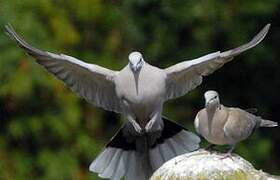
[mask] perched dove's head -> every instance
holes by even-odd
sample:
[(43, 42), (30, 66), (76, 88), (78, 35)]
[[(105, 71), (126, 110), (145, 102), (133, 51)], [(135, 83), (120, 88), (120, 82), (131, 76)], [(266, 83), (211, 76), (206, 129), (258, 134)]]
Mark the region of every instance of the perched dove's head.
[(129, 57), (129, 65), (131, 69), (134, 73), (139, 72), (143, 65), (144, 64), (144, 60), (142, 54), (139, 52), (133, 51), (135, 52), (130, 53), (128, 59)]
[(211, 106), (218, 106), (220, 103), (219, 96), (217, 92), (213, 90), (208, 90), (210, 91), (205, 92), (204, 96), (205, 100), (205, 105), (206, 107)]

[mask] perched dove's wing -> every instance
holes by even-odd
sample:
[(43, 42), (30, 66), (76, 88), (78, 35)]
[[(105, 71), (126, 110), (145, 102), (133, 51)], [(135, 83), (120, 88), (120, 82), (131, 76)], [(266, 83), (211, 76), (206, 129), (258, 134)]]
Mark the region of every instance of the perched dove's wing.
[(234, 56), (235, 56), (255, 46), (260, 42), (261, 42), (269, 30), (270, 24), (267, 24), (249, 43), (245, 44), (234, 49), (223, 52), (217, 52), (206, 55), (196, 59), (182, 62), (174, 65), (163, 70), (167, 73), (167, 79), (166, 83), (167, 91), (166, 100), (176, 98), (182, 96), (202, 83), (202, 77), (210, 74), (221, 67), (226, 63), (232, 60)]
[(257, 113), (258, 110), (255, 108), (249, 108), (244, 110), (246, 111), (246, 112), (254, 114)]
[(229, 112), (228, 118), (223, 128), (223, 130), (226, 136), (238, 142), (247, 138), (253, 131), (256, 127), (259, 120), (260, 122), (261, 118), (247, 112), (238, 108), (228, 108)]
[(61, 54), (60, 55), (48, 52), (42, 51), (38, 49), (32, 47), (19, 37), (10, 24), (5, 26), (7, 32), (10, 37), (16, 41), (18, 45), (22, 48), (30, 55), (37, 59), (37, 63), (41, 64), (45, 68), (59, 79), (63, 81), (74, 91), (89, 102), (110, 111), (121, 112), (121, 110), (117, 96), (115, 90), (114, 78), (117, 72), (92, 64), (85, 63), (73, 57)]

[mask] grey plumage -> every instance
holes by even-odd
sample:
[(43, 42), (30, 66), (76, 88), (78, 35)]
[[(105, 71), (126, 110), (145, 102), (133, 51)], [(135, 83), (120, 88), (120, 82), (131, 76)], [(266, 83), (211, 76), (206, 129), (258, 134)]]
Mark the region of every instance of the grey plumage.
[[(162, 133), (164, 135), (158, 138), (154, 144), (149, 145), (149, 136), (139, 137), (135, 140), (131, 140), (131, 142), (123, 142), (121, 150), (122, 154), (116, 158), (115, 154), (117, 150), (120, 150), (119, 143), (123, 141), (124, 138), (123, 135), (124, 128), (120, 129), (118, 132), (107, 145), (105, 149), (94, 161), (90, 166), (90, 170), (94, 172), (98, 172), (100, 177), (108, 178), (109, 175), (111, 175), (110, 179), (119, 179), (119, 177), (123, 176), (127, 179), (143, 180), (149, 178), (151, 174), (165, 162), (170, 159), (176, 156), (184, 153), (193, 151), (199, 148), (199, 144), (200, 140), (197, 136), (192, 133), (185, 130), (181, 129), (181, 127), (169, 121), (165, 118), (163, 118), (164, 122), (164, 129)], [(110, 172), (120, 172), (119, 173), (106, 175), (105, 171)], [(118, 166), (113, 166), (113, 164), (117, 164), (115, 161), (118, 161)], [(137, 148), (137, 146), (142, 146), (142, 148)], [(175, 133), (170, 131), (174, 131), (175, 128)], [(121, 172), (118, 171), (120, 168)]]
[(202, 83), (203, 76), (209, 75), (221, 67), (228, 62), (233, 61), (233, 57), (255, 46), (260, 42), (261, 42), (269, 30), (270, 24), (268, 24), (248, 43), (228, 51), (222, 52), (219, 51), (214, 53), (211, 53), (196, 59), (179, 63), (165, 69), (166, 73), (168, 74), (167, 78), (168, 84), (167, 89), (167, 94), (166, 99), (170, 99), (182, 96)]
[(260, 125), (260, 127), (274, 127), (278, 126), (278, 123), (273, 121), (262, 119)]
[[(17, 35), (11, 25), (5, 26), (8, 35), (23, 49), (48, 71), (54, 75), (82, 97), (91, 103), (106, 110), (112, 111), (123, 114), (127, 121), (117, 134), (114, 136), (105, 149), (92, 164), (90, 170), (96, 172), (102, 177), (114, 179), (124, 176), (128, 179), (135, 178), (141, 179), (142, 175), (138, 175), (140, 170), (144, 171), (142, 173), (145, 179), (160, 165), (167, 160), (179, 154), (184, 150), (187, 152), (197, 149), (199, 145), (199, 138), (195, 135), (186, 131), (185, 129), (167, 120), (163, 120), (162, 115), (162, 109), (165, 101), (182, 96), (202, 83), (202, 77), (210, 74), (221, 67), (235, 56), (255, 46), (264, 38), (268, 31), (270, 25), (268, 24), (248, 43), (232, 50), (212, 53), (196, 59), (179, 63), (166, 69), (162, 69), (152, 66), (145, 62), (143, 56), (138, 52), (132, 52), (129, 56), (129, 64), (119, 71), (113, 71), (94, 64), (85, 63), (73, 57), (62, 54), (56, 54), (40, 50), (32, 47)], [(119, 166), (119, 164), (127, 158), (134, 158), (138, 161), (128, 165), (126, 161)], [(147, 167), (142, 168), (142, 161)], [(160, 156), (155, 153), (160, 151)], [(176, 128), (174, 130), (167, 128)]]
[(219, 145), (231, 145), (232, 147), (230, 151), (231, 152), (236, 144), (241, 141), (247, 138), (256, 128), (263, 127), (275, 127), (279, 123), (268, 120), (263, 119), (259, 116), (257, 116), (239, 108), (226, 107), (221, 104), (218, 93), (215, 91), (208, 91), (204, 94), (205, 100), (205, 108), (199, 111), (195, 119), (195, 125), (196, 131), (208, 141), (212, 144)]

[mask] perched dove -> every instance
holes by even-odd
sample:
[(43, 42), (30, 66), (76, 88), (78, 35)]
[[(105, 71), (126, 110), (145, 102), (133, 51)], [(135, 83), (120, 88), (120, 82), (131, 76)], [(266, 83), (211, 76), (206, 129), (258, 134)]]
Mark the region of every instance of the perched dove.
[(215, 145), (230, 145), (231, 147), (227, 154), (227, 155), (231, 153), (237, 143), (245, 139), (256, 129), (260, 127), (274, 127), (278, 126), (277, 122), (272, 121), (263, 119), (259, 116), (256, 116), (248, 111), (237, 108), (227, 107), (223, 106), (220, 102), (219, 96), (216, 91), (211, 90), (204, 93), (205, 103), (205, 108), (199, 111), (196, 117), (194, 122), (196, 131), (208, 141)]
[(107, 145), (105, 149), (90, 166), (90, 170), (98, 173), (100, 177), (114, 179), (119, 179), (124, 176), (127, 179), (139, 180), (144, 179), (148, 179), (154, 170), (173, 157), (183, 153), (195, 150), (199, 147), (200, 139), (195, 135), (187, 131), (182, 127), (162, 117), (162, 109), (165, 101), (182, 96), (202, 83), (202, 77), (210, 74), (231, 60), (237, 55), (255, 46), (264, 38), (268, 31), (270, 25), (268, 24), (248, 43), (232, 50), (212, 53), (196, 59), (180, 63), (165, 69), (160, 69), (151, 65), (144, 61), (142, 54), (138, 52), (133, 52), (128, 56), (129, 64), (119, 71), (115, 71), (104, 68), (94, 64), (89, 64), (81, 61), (73, 57), (62, 54), (60, 55), (40, 50), (32, 47), (19, 37), (10, 25), (5, 26), (7, 32), (17, 43), (22, 48), (30, 55), (37, 59), (36, 62), (40, 64), (82, 97), (91, 103), (106, 110), (113, 111), (124, 115), (127, 121)]

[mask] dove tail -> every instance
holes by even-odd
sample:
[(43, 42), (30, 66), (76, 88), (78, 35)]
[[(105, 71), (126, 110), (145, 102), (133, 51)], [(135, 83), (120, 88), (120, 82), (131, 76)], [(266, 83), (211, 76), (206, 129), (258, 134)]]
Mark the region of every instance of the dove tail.
[(162, 164), (176, 156), (189, 152), (195, 151), (199, 148), (200, 138), (196, 135), (178, 124), (164, 117), (162, 117), (164, 124), (164, 128), (162, 132), (160, 137), (159, 137), (154, 145), (150, 148), (149, 153), (150, 160), (153, 171), (154, 171), (159, 168)]
[(93, 172), (98, 173), (98, 176), (102, 178), (115, 179), (120, 179), (125, 176), (129, 180), (134, 178), (136, 180), (144, 180), (143, 173), (141, 175), (141, 166), (139, 162), (142, 162), (139, 155), (139, 152), (136, 151), (136, 139), (132, 137), (132, 139), (128, 139), (124, 134), (125, 126), (124, 126), (118, 130), (118, 131), (112, 138), (106, 146), (105, 148), (91, 164), (89, 170)]
[(199, 144), (200, 140), (198, 136), (188, 131), (183, 127), (163, 117), (164, 127), (159, 137), (154, 141), (155, 134), (151, 133), (145, 134), (141, 136), (133, 137), (124, 136), (124, 131), (126, 127), (125, 125), (120, 129), (106, 146), (102, 153), (94, 160), (90, 166), (90, 171), (98, 173), (99, 177), (113, 179), (120, 179), (123, 177), (128, 180), (144, 180), (149, 179), (153, 172), (160, 167), (163, 163), (176, 156), (184, 153), (193, 151), (199, 148)]
[(260, 125), (260, 127), (277, 127), (278, 125), (278, 123), (273, 121), (267, 120), (262, 119)]

